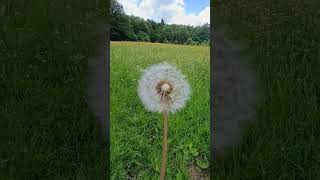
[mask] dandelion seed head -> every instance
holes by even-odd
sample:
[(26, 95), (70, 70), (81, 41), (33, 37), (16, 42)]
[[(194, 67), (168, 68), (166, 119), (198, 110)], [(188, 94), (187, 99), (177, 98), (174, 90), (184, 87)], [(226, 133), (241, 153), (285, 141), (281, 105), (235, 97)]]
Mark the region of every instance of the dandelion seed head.
[(191, 89), (185, 77), (175, 66), (168, 64), (157, 64), (151, 66), (145, 70), (141, 78), (138, 83), (138, 94), (143, 104), (146, 109), (152, 112), (162, 112), (166, 111), (174, 113), (180, 108), (184, 107), (191, 93)]

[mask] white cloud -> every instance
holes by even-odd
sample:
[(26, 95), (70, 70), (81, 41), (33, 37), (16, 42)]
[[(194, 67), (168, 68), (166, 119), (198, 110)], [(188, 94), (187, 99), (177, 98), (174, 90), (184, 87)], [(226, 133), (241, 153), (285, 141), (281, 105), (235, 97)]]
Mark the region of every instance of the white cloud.
[(200, 25), (206, 23), (210, 23), (210, 7), (207, 7), (201, 11), (198, 15), (190, 14), (188, 15), (182, 12), (178, 12), (176, 15), (171, 18), (171, 23), (176, 24), (185, 24), (196, 25)]
[(200, 13), (196, 14), (185, 14), (185, 5), (184, 0), (141, 0), (140, 4), (137, 0), (118, 0), (119, 3), (123, 5), (124, 9), (127, 14), (131, 15), (139, 16), (145, 19), (152, 19), (158, 21), (160, 21), (162, 17), (166, 23), (173, 24), (196, 25), (200, 25), (206, 23), (210, 23), (210, 7), (205, 7)]

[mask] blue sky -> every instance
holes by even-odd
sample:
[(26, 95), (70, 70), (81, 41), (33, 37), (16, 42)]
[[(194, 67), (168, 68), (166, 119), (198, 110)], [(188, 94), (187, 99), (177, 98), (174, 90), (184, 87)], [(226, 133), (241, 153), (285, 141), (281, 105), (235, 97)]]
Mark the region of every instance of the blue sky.
[(185, 5), (185, 10), (187, 14), (195, 13), (197, 14), (206, 7), (210, 5), (210, 1), (208, 0), (186, 0), (184, 1)]
[(156, 21), (160, 21), (163, 17), (166, 23), (173, 24), (197, 25), (201, 25), (205, 23), (210, 23), (210, 9), (209, 5), (211, 0), (118, 0), (118, 2), (122, 4), (126, 13), (130, 15), (140, 16), (145, 19), (152, 19)]

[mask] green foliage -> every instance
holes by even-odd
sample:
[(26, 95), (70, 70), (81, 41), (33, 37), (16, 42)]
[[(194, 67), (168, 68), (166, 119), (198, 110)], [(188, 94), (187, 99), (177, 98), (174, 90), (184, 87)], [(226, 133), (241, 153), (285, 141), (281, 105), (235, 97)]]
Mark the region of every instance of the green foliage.
[(193, 38), (188, 38), (186, 44), (190, 45), (194, 45), (196, 43), (191, 39)]
[(166, 37), (165, 37), (163, 41), (161, 42), (165, 43), (169, 43), (169, 42)]
[(137, 35), (137, 40), (139, 41), (150, 42), (150, 38), (148, 34), (142, 31), (139, 31)]
[(208, 162), (207, 158), (200, 158), (196, 160), (196, 163), (200, 168), (205, 169), (209, 167), (209, 160)]
[(161, 19), (161, 25), (165, 25), (165, 23), (163, 19)]
[(123, 14), (125, 13), (123, 7), (120, 3), (117, 2), (117, 0), (111, 0), (110, 3), (111, 10), (110, 12), (111, 16), (114, 16), (118, 15)]
[(121, 40), (124, 38), (129, 39), (127, 40), (132, 40), (136, 39), (135, 35), (131, 30), (130, 22), (128, 16), (120, 14), (121, 15), (111, 16), (111, 24), (115, 24), (116, 21), (117, 25), (118, 26), (111, 25), (111, 35), (113, 40)]

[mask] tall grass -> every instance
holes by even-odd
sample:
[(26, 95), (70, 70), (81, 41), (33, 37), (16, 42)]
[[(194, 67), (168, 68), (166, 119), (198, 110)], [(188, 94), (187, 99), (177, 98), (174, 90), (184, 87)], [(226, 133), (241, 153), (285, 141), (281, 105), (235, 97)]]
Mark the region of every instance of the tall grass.
[(104, 179), (107, 174), (105, 170), (107, 165), (107, 146), (100, 138), (93, 118), (87, 107), (86, 90), (86, 58), (95, 51), (96, 28), (105, 18), (105, 6), (104, 1), (79, 1), (63, 0), (53, 1), (5, 0), (0, 2), (0, 81), (0, 136), (1, 140), (0, 151), (0, 179)]
[(225, 19), (230, 26), (230, 36), (234, 39), (238, 39), (248, 42), (254, 55), (257, 69), (264, 93), (264, 99), (259, 109), (256, 122), (244, 138), (241, 144), (229, 152), (229, 158), (215, 161), (212, 174), (215, 179), (320, 179), (320, 145), (318, 141), (320, 137), (320, 43), (319, 1), (295, 1), (291, 0), (279, 1), (273, 0), (251, 1), (239, 0), (237, 1), (224, 1), (220, 4), (214, 4), (214, 12)]

